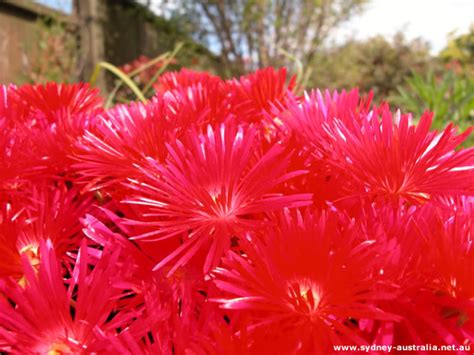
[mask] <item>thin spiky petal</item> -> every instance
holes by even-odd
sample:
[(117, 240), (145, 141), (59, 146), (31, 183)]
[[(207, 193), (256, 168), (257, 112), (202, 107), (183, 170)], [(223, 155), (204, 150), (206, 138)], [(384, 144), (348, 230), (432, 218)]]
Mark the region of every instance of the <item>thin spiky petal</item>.
[(396, 319), (396, 316), (387, 314), (378, 309), (373, 301), (387, 296), (376, 285), (380, 280), (375, 262), (375, 257), (377, 250), (374, 246), (375, 241), (361, 241), (356, 228), (342, 216), (335, 212), (318, 216), (307, 211), (304, 215), (298, 213), (292, 214), (288, 212), (280, 215), (274, 228), (270, 229), (261, 242), (257, 240), (254, 247), (245, 256), (230, 251), (225, 258), (222, 266), (213, 271), (215, 283), (224, 293), (224, 297), (217, 300), (226, 309), (244, 312), (252, 319), (250, 329), (271, 328), (274, 333), (285, 332), (287, 335), (287, 344), (291, 344), (293, 351), (300, 348), (307, 352), (324, 353), (333, 351), (332, 344), (364, 344), (368, 341), (351, 321), (365, 318), (386, 319)]
[(58, 84), (50, 81), (50, 83), (35, 85), (24, 85), (18, 88), (18, 95), (26, 104), (30, 106), (33, 115), (39, 118), (43, 118), (51, 122), (55, 121), (57, 115), (65, 113), (73, 115), (80, 114), (92, 113), (96, 114), (102, 110), (102, 99), (99, 95), (99, 90), (90, 88), (88, 84), (81, 83), (75, 84)]
[(168, 146), (170, 158), (163, 164), (150, 160), (150, 168), (142, 170), (147, 179), (131, 181), (129, 187), (136, 190), (135, 196), (124, 201), (142, 207), (143, 220), (135, 222), (154, 226), (155, 230), (145, 235), (135, 236), (136, 239), (158, 240), (174, 237), (185, 237), (185, 243), (156, 266), (160, 267), (177, 257), (176, 265), (171, 271), (184, 264), (201, 248), (210, 248), (203, 268), (206, 272), (219, 263), (220, 256), (230, 247), (230, 238), (247, 230), (261, 226), (263, 221), (259, 215), (268, 211), (309, 204), (309, 194), (282, 195), (275, 190), (281, 183), (303, 172), (287, 172), (286, 168), (290, 155), (277, 145), (261, 156), (255, 154), (259, 151), (256, 127), (220, 126), (215, 129), (209, 128), (206, 135), (189, 134), (187, 142)]
[(358, 129), (351, 128), (341, 122), (337, 122), (332, 130), (337, 157), (334, 162), (336, 166), (349, 172), (360, 193), (395, 200), (402, 198), (412, 203), (426, 202), (436, 196), (472, 194), (472, 186), (474, 182), (473, 148), (455, 150), (466, 138), (470, 134), (470, 130), (460, 135), (456, 135), (456, 128), (450, 125), (440, 132), (430, 131), (432, 115), (427, 113), (422, 116), (418, 125), (414, 126), (409, 124), (409, 117), (397, 114), (395, 118), (387, 108), (382, 111), (380, 120), (376, 117), (365, 120)]
[(33, 264), (37, 265), (39, 261), (39, 246), (42, 241), (50, 240), (54, 246), (58, 258), (68, 264), (73, 262), (68, 253), (76, 251), (83, 237), (81, 219), (88, 213), (92, 213), (95, 209), (93, 197), (80, 195), (77, 188), (68, 189), (65, 184), (44, 184), (33, 186), (29, 186), (20, 193), (10, 193), (8, 200), (2, 203), (3, 215), (0, 219), (0, 238), (2, 252), (5, 257), (0, 263), (0, 275), (4, 277), (10, 276), (19, 279), (23, 276), (21, 264), (21, 255), (27, 256)]
[(241, 77), (239, 80), (235, 79), (229, 82), (231, 94), (231, 102), (237, 122), (255, 122), (259, 123), (265, 120), (267, 114), (273, 111), (275, 107), (284, 107), (290, 92), (295, 88), (295, 76), (292, 76), (287, 84), (287, 72), (284, 67), (279, 70), (269, 67)]
[(123, 291), (113, 286), (114, 279), (118, 277), (115, 263), (120, 252), (119, 248), (111, 253), (105, 253), (98, 264), (90, 271), (87, 258), (86, 245), (82, 244), (77, 262), (67, 286), (64, 280), (61, 267), (57, 259), (51, 241), (44, 241), (39, 245), (40, 261), (37, 269), (31, 264), (26, 256), (22, 257), (26, 282), (24, 287), (14, 282), (3, 280), (0, 284), (1, 294), (12, 303), (8, 303), (3, 297), (0, 301), (0, 344), (9, 343), (1, 349), (13, 354), (57, 352), (82, 354), (100, 350), (102, 345), (98, 338), (97, 333), (115, 330), (113, 322), (109, 322), (108, 319), (115, 306), (114, 297)]

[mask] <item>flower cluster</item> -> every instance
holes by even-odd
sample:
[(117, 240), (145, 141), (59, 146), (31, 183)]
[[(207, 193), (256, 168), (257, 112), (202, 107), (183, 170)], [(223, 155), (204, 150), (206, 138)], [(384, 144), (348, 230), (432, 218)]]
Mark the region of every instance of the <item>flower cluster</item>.
[(432, 114), (426, 113), (414, 124), (411, 116), (392, 110), (387, 104), (373, 105), (371, 96), (361, 97), (357, 90), (337, 92), (310, 91), (299, 97), (294, 91), (294, 80), (282, 69), (267, 68), (231, 81), (185, 69), (163, 75), (155, 86), (155, 96), (146, 103), (132, 103), (105, 109), (98, 92), (84, 84), (62, 84), (2, 86), (0, 99), (0, 351), (13, 354), (271, 354), (332, 354), (336, 345), (452, 345), (469, 348), (474, 338), (474, 148), (458, 148), (471, 132), (458, 133), (452, 124), (441, 131), (431, 130)]

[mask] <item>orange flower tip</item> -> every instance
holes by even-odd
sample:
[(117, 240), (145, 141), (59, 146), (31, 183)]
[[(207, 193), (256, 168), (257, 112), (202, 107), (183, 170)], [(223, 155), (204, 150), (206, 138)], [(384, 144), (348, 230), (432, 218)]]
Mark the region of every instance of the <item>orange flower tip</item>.
[(22, 247), (19, 251), (20, 256), (21, 255), (25, 255), (29, 261), (30, 265), (34, 267), (38, 266), (40, 262), (39, 250), (39, 246), (40, 245), (31, 243)]
[(50, 350), (47, 351), (47, 355), (62, 355), (71, 354), (73, 353), (71, 348), (67, 345), (63, 343), (53, 343), (50, 349)]
[(311, 318), (315, 316), (318, 310), (318, 307), (321, 301), (322, 296), (320, 288), (317, 286), (313, 280), (306, 278), (300, 278), (288, 281), (287, 282), (287, 289), (288, 295), (292, 301), (293, 304), (296, 309), (306, 314)]

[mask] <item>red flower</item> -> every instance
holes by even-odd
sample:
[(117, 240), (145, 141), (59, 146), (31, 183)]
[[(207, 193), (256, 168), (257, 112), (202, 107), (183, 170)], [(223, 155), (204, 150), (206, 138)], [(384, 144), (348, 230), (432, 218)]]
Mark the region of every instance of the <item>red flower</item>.
[(145, 164), (145, 160), (149, 158), (162, 162), (167, 156), (166, 143), (180, 138), (186, 132), (195, 126), (202, 127), (209, 121), (223, 119), (225, 110), (221, 104), (217, 87), (197, 85), (186, 89), (178, 90), (155, 96), (148, 104), (134, 103), (127, 105), (119, 105), (100, 116), (97, 125), (86, 132), (78, 144), (75, 153), (75, 158), (80, 161), (73, 165), (89, 184), (95, 188), (99, 188), (111, 185), (115, 185), (128, 178), (134, 178), (137, 174), (137, 169)]
[[(0, 201), (0, 253), (2, 256), (0, 263), (0, 275), (2, 278), (10, 276), (13, 276), (20, 280), (22, 274), (21, 263), (21, 259), (17, 243), (17, 238), (22, 229), (28, 224), (24, 208), (19, 202), (20, 198), (11, 193), (2, 196), (2, 201)], [(11, 199), (15, 199), (13, 203), (12, 203)]]
[(16, 131), (7, 127), (7, 120), (0, 118), (0, 194), (2, 189), (9, 189), (16, 184), (21, 181), (21, 176), (28, 166), (23, 160), (19, 159), (21, 152), (20, 147), (21, 143), (20, 139), (15, 135)]
[(218, 325), (226, 326), (223, 314), (212, 304), (205, 302), (205, 297), (201, 294), (196, 294), (191, 297), (176, 302), (172, 301), (166, 302), (159, 296), (159, 289), (154, 289), (153, 292), (146, 292), (144, 313), (116, 336), (109, 334), (104, 339), (108, 345), (107, 349), (108, 353), (129, 354), (127, 353), (140, 354), (216, 354), (212, 333), (213, 329)]
[(288, 84), (286, 83), (287, 69), (283, 68), (277, 71), (273, 67), (270, 67), (256, 71), (257, 72), (242, 77), (238, 80), (235, 79), (229, 82), (232, 97), (231, 102), (234, 114), (238, 122), (260, 122), (264, 120), (268, 114), (274, 111), (275, 107), (280, 107), (285, 105), (288, 97), (288, 93), (294, 89), (295, 83), (295, 76), (291, 77)]
[(179, 72), (169, 72), (164, 74), (159, 78), (158, 83), (154, 85), (155, 91), (163, 93), (167, 91), (171, 91), (177, 89), (183, 89), (200, 84), (205, 84), (203, 85), (209, 84), (212, 86), (223, 82), (220, 78), (211, 74), (207, 72), (201, 72), (190, 70), (186, 68), (182, 68)]
[[(415, 126), (410, 115), (393, 114), (387, 104), (371, 107), (371, 95), (361, 98), (357, 90), (330, 93), (315, 91), (301, 97), (294, 94), (294, 77), (287, 80), (286, 69), (266, 68), (237, 79), (225, 80), (211, 74), (184, 70), (163, 75), (155, 87), (158, 94), (147, 103), (131, 103), (104, 110), (98, 92), (84, 84), (55, 84), (0, 87), (0, 323), (0, 353), (98, 353), (177, 354), (334, 353), (334, 345), (468, 345), (474, 342), (473, 233), (474, 229), (474, 148), (458, 148), (473, 128), (459, 135), (452, 124), (440, 131), (431, 130), (431, 114), (424, 114)], [(303, 212), (295, 208), (313, 205)]]
[(29, 190), (24, 190), (20, 193), (11, 193), (7, 201), (2, 203), (3, 215), (0, 219), (0, 249), (4, 256), (0, 262), (0, 276), (4, 277), (11, 276), (17, 279), (23, 278), (21, 263), (21, 255), (27, 256), (32, 264), (37, 264), (39, 260), (38, 248), (41, 242), (49, 239), (53, 245), (59, 259), (68, 263), (72, 263), (71, 257), (67, 254), (76, 251), (83, 236), (80, 220), (87, 213), (92, 213), (94, 208), (93, 199), (89, 196), (81, 196), (76, 188), (69, 190), (62, 183), (57, 186), (44, 184), (29, 187)]
[(327, 158), (331, 150), (332, 136), (328, 128), (334, 126), (336, 121), (340, 121), (353, 127), (359, 126), (366, 118), (370, 111), (370, 107), (372, 98), (372, 93), (365, 97), (361, 97), (357, 89), (354, 89), (349, 92), (344, 91), (340, 92), (334, 91), (332, 94), (328, 91), (322, 92), (318, 90), (305, 95), (303, 99), (289, 95), (287, 103), (287, 108), (278, 114), (279, 118), (283, 121), (283, 129), (289, 128), (302, 147), (306, 149), (310, 149), (314, 158), (320, 160)]
[(30, 127), (26, 126), (26, 118), (28, 117), (29, 109), (26, 104), (19, 100), (14, 86), (0, 86), (0, 196), (3, 189), (7, 190), (11, 189), (15, 189), (24, 182), (27, 178), (44, 173), (44, 164), (40, 162), (37, 156), (37, 152), (31, 141), (30, 131)]
[[(3, 108), (0, 108), (0, 127), (6, 125), (11, 130), (2, 134), (10, 135), (9, 147), (4, 148), (11, 158), (6, 163), (8, 168), (13, 169), (10, 175), (17, 174), (16, 178), (34, 177), (68, 173), (69, 169), (71, 150), (77, 138), (82, 135), (85, 129), (91, 126), (97, 113), (101, 110), (101, 99), (97, 94), (97, 90), (89, 90), (88, 86), (83, 84), (62, 84), (51, 83), (44, 85), (25, 85), (17, 89), (10, 89), (3, 102)], [(5, 117), (2, 124), (2, 110)], [(2, 144), (0, 137), (0, 149)]]
[(114, 299), (123, 291), (119, 288), (114, 287), (114, 283), (120, 278), (116, 264), (120, 249), (110, 252), (105, 252), (97, 265), (90, 272), (85, 243), (81, 248), (75, 267), (66, 285), (51, 242), (47, 241), (39, 244), (40, 260), (37, 271), (25, 255), (22, 257), (26, 283), (24, 287), (15, 282), (2, 279), (0, 283), (0, 291), (4, 298), (0, 298), (0, 350), (15, 354), (36, 353), (88, 353), (99, 350), (105, 345), (100, 343), (98, 335), (104, 332), (113, 332), (128, 321), (129, 317), (123, 313), (112, 318), (116, 303)]
[(21, 123), (23, 123), (30, 112), (30, 108), (20, 97), (17, 92), (18, 90), (15, 86), (11, 85), (10, 86), (0, 85), (0, 121), (5, 121), (6, 127), (12, 127), (16, 126)]
[(473, 221), (472, 207), (467, 199), (461, 199), (449, 206), (427, 205), (407, 210), (402, 205), (397, 212), (387, 214), (387, 209), (374, 208), (370, 216), (366, 216), (366, 224), (372, 224), (372, 228), (367, 228), (367, 234), (373, 236), (375, 229), (383, 229), (388, 243), (386, 247), (390, 252), (381, 268), (385, 282), (391, 286), (392, 299), (379, 302), (378, 306), (385, 311), (396, 314), (402, 318), (401, 322), (383, 321), (367, 319), (362, 323), (364, 331), (373, 334), (375, 344), (383, 343), (396, 345), (409, 344), (433, 344), (440, 345), (453, 344), (460, 345), (467, 339), (474, 340), (474, 323), (469, 320), (473, 317), (472, 289), (471, 274), (473, 270), (473, 260), (470, 240), (473, 232)]
[(216, 285), (225, 292), (223, 297), (219, 300), (224, 308), (244, 312), (253, 320), (249, 332), (255, 329), (270, 329), (273, 334), (285, 333), (286, 344), (292, 348), (291, 352), (297, 351), (322, 354), (333, 352), (332, 344), (365, 344), (366, 342), (357, 326), (359, 319), (384, 319), (397, 318), (383, 313), (374, 304), (374, 300), (386, 298), (381, 288), (377, 285), (380, 280), (376, 257), (378, 250), (376, 241), (363, 241), (358, 234), (357, 228), (346, 218), (333, 212), (319, 216), (306, 212), (304, 216), (298, 213), (291, 215), (288, 211), (281, 215), (274, 227), (268, 231), (262, 242), (257, 240), (253, 249), (249, 249), (245, 256), (231, 251), (224, 259), (223, 265), (213, 272)]
[(165, 97), (176, 107), (176, 118), (181, 124), (182, 128), (193, 126), (200, 128), (204, 128), (208, 124), (221, 123), (233, 117), (232, 107), (229, 103), (229, 89), (222, 80), (208, 80), (187, 86), (178, 87), (165, 93)]
[(281, 121), (279, 125), (281, 131), (281, 135), (297, 152), (293, 157), (292, 166), (308, 170), (308, 174), (302, 176), (293, 183), (299, 191), (312, 191), (315, 205), (324, 207), (328, 202), (334, 202), (346, 196), (348, 192), (343, 189), (348, 183), (351, 177), (348, 172), (333, 164), (335, 144), (332, 134), (329, 128), (334, 126), (337, 120), (356, 126), (365, 119), (369, 111), (371, 99), (371, 94), (366, 98), (361, 98), (358, 91), (354, 89), (347, 93), (344, 90), (340, 93), (336, 91), (332, 94), (327, 91), (323, 93), (318, 90), (305, 95), (304, 99), (292, 96), (288, 97), (286, 109), (274, 113)]
[(142, 206), (143, 219), (134, 223), (152, 226), (156, 229), (146, 234), (136, 236), (133, 238), (153, 241), (176, 237), (184, 238), (184, 243), (155, 267), (159, 268), (173, 259), (178, 258), (170, 274), (190, 259), (200, 249), (204, 247), (209, 248), (204, 266), (205, 273), (218, 264), (221, 256), (230, 246), (231, 237), (262, 225), (262, 219), (259, 215), (272, 210), (295, 206), (307, 205), (310, 194), (298, 194), (286, 196), (275, 192), (278, 185), (301, 172), (285, 172), (289, 157), (280, 146), (276, 145), (263, 155), (257, 155), (260, 150), (255, 127), (246, 128), (222, 125), (214, 130), (209, 127), (206, 135), (188, 134), (186, 142), (168, 146), (170, 157), (162, 165), (151, 159), (149, 167), (142, 170), (146, 177), (142, 180), (132, 181), (129, 187), (135, 190), (135, 196), (127, 198), (125, 202)]
[(454, 298), (474, 299), (474, 285), (472, 281), (472, 276), (474, 272), (474, 247), (473, 243), (474, 233), (474, 200), (471, 198), (464, 198), (454, 205), (449, 213), (445, 211), (438, 211), (431, 208), (428, 211), (431, 217), (423, 227), (426, 243), (429, 247), (427, 250), (427, 256), (428, 264), (433, 265), (435, 269), (434, 274), (436, 278), (433, 286), (436, 290), (449, 295)]
[(473, 165), (474, 149), (455, 150), (469, 135), (470, 129), (461, 135), (456, 135), (456, 130), (451, 124), (441, 132), (430, 131), (431, 115), (427, 113), (422, 116), (417, 126), (411, 125), (410, 116), (391, 113), (387, 104), (369, 111), (368, 105), (370, 100), (359, 100), (357, 91), (346, 95), (343, 91), (341, 95), (335, 94), (331, 97), (327, 95), (324, 100), (320, 92), (310, 97), (302, 104), (292, 103), (288, 111), (281, 114), (286, 125), (290, 127), (313, 157), (316, 175), (321, 176), (337, 177), (341, 185), (340, 192), (347, 197), (362, 196), (372, 199), (377, 197), (390, 200), (404, 199), (412, 203), (420, 203), (442, 195), (471, 193), (474, 182), (474, 174)]
[(129, 273), (122, 283), (130, 290), (128, 298), (118, 301), (125, 308), (142, 309), (143, 313), (118, 335), (106, 334), (105, 340), (110, 344), (108, 351), (112, 353), (124, 353), (128, 352), (152, 354), (157, 353), (185, 353), (186, 349), (198, 349), (202, 352), (201, 344), (207, 344), (207, 338), (216, 321), (225, 324), (222, 314), (215, 304), (210, 304), (205, 300), (209, 282), (202, 280), (202, 271), (189, 264), (180, 268), (170, 277), (164, 277), (164, 271), (152, 271), (153, 259), (133, 243), (126, 239), (119, 233), (113, 233), (108, 227), (91, 216), (87, 216), (85, 224), (87, 228), (85, 232), (90, 239), (107, 249), (119, 246), (122, 250), (120, 263), (124, 260), (131, 260), (133, 265)]
[(102, 109), (102, 100), (97, 89), (91, 89), (88, 84), (81, 83), (77, 84), (59, 84), (51, 82), (43, 85), (23, 85), (18, 90), (18, 96), (27, 104), (31, 107), (33, 115), (51, 122), (55, 121), (58, 114), (68, 114), (72, 115), (81, 114), (98, 114)]
[(147, 104), (135, 103), (128, 105), (119, 105), (100, 116), (99, 121), (94, 130), (87, 130), (79, 143), (75, 155), (78, 162), (74, 166), (90, 185), (98, 188), (119, 182), (136, 175), (136, 165), (142, 165), (146, 158), (150, 157), (159, 160), (165, 159), (166, 155), (165, 142), (173, 137), (172, 125), (167, 119), (167, 104), (162, 97), (157, 97)]
[(230, 86), (223, 80), (206, 72), (195, 72), (184, 68), (179, 72), (169, 72), (160, 77), (159, 82), (155, 87), (157, 92), (165, 94), (165, 97), (176, 103), (177, 111), (179, 118), (179, 122), (187, 123), (187, 126), (196, 125), (199, 127), (204, 127), (210, 123), (218, 123), (222, 122), (231, 115), (232, 107), (229, 102), (230, 94)]
[(454, 151), (466, 138), (470, 133), (470, 129), (461, 135), (456, 135), (456, 130), (451, 124), (441, 132), (429, 131), (432, 115), (424, 113), (417, 126), (410, 125), (408, 116), (393, 116), (386, 106), (381, 109), (381, 121), (376, 117), (367, 117), (360, 126), (352, 127), (339, 121), (330, 129), (334, 142), (335, 157), (333, 164), (346, 172), (350, 177), (358, 194), (374, 197), (378, 196), (390, 200), (404, 199), (412, 203), (424, 202), (443, 195), (471, 194), (474, 181), (474, 168), (473, 164), (474, 148)]
[(426, 241), (425, 248), (427, 254), (425, 260), (427, 272), (432, 277), (427, 287), (431, 294), (431, 304), (437, 306), (437, 314), (431, 315), (435, 320), (430, 324), (435, 329), (434, 324), (438, 323), (438, 330), (442, 327), (450, 330), (446, 332), (439, 332), (439, 340), (443, 343), (452, 343), (454, 339), (461, 344), (466, 338), (474, 342), (474, 286), (471, 278), (474, 273), (474, 200), (470, 198), (463, 198), (453, 206), (451, 211), (438, 211), (432, 208), (427, 210), (431, 218), (427, 218), (426, 224), (421, 226)]
[[(154, 77), (161, 67), (165, 64), (165, 60), (156, 61), (144, 55), (140, 55), (139, 57), (132, 61), (121, 66), (120, 68), (124, 73), (129, 74), (139, 69), (142, 70), (133, 76), (134, 80), (138, 80), (142, 84), (148, 83)], [(173, 58), (168, 64), (175, 64), (176, 60)], [(155, 61), (154, 64), (150, 62)]]

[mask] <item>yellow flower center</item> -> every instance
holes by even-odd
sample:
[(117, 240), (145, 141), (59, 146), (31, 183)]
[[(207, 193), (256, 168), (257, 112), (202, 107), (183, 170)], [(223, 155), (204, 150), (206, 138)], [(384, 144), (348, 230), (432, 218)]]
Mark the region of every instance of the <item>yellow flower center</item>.
[(26, 255), (29, 259), (30, 262), (33, 267), (37, 267), (39, 265), (40, 261), (38, 247), (38, 245), (32, 244), (28, 244), (20, 249), (19, 252), (20, 255)]
[(60, 355), (71, 354), (73, 353), (69, 346), (63, 343), (53, 343), (50, 349), (47, 353), (49, 355)]
[(318, 307), (320, 306), (321, 298), (321, 292), (318, 286), (312, 280), (305, 278), (301, 278), (292, 281), (288, 283), (288, 294), (292, 302), (293, 306), (296, 310), (300, 312), (309, 315), (312, 319), (318, 311)]
[[(32, 267), (36, 270), (39, 268), (40, 259), (39, 255), (38, 246), (39, 245), (29, 244), (20, 249), (19, 252), (20, 255), (26, 255), (28, 258)], [(19, 280), (18, 282), (20, 286), (25, 287), (26, 285), (26, 280), (24, 276), (22, 276)]]

